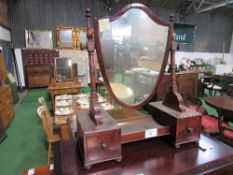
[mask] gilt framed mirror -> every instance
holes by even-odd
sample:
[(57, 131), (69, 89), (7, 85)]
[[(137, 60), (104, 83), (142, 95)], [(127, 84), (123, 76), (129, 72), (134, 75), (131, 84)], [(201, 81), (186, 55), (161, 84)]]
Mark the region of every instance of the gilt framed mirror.
[(86, 32), (86, 28), (78, 28), (76, 29), (77, 35), (77, 49), (81, 49), (81, 46), (84, 45), (87, 41)]
[(59, 26), (56, 28), (57, 34), (57, 47), (60, 49), (75, 49), (76, 47), (76, 32), (75, 28), (71, 27), (63, 27)]
[(115, 15), (109, 18), (99, 19), (95, 19), (95, 39), (99, 64), (102, 75), (106, 86), (109, 93), (115, 101), (123, 107), (132, 108), (140, 108), (151, 100), (156, 93), (157, 88), (165, 69), (168, 60), (169, 50), (169, 43), (171, 43), (172, 32), (170, 23), (162, 21), (156, 16), (149, 9), (142, 5), (137, 4), (135, 5), (127, 6)]
[(53, 48), (53, 47), (52, 30), (25, 30), (25, 34), (26, 48)]
[(72, 62), (70, 58), (62, 57), (56, 57), (55, 60), (55, 70), (54, 68), (55, 73), (54, 73), (56, 81), (58, 82), (67, 81), (71, 81), (73, 80), (72, 71)]

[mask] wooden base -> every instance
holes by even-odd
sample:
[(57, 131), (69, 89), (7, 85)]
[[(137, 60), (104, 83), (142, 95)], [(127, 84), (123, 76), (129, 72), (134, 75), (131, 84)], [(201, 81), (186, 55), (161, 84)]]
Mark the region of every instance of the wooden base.
[(55, 143), (54, 148), (54, 174), (59, 175), (77, 175), (92, 174), (111, 175), (115, 174), (120, 175), (138, 174), (153, 175), (155, 174), (172, 175), (207, 174), (223, 175), (232, 174), (233, 170), (233, 149), (229, 146), (221, 142), (203, 135), (201, 135), (199, 145), (192, 143), (188, 143), (182, 146), (178, 149), (173, 148), (164, 141), (163, 137), (134, 143), (124, 144), (122, 150), (123, 160), (119, 163), (114, 161), (110, 161), (95, 165), (89, 170), (84, 169), (82, 163), (82, 159), (80, 156), (79, 150), (76, 149), (76, 145), (71, 141), (64, 141)]
[(118, 126), (121, 128), (121, 143), (127, 143), (136, 141), (143, 140), (151, 138), (157, 137), (170, 134), (169, 133), (169, 127), (164, 126), (160, 125), (154, 120), (152, 116), (148, 115), (144, 116), (133, 117), (128, 119), (117, 121)]
[(186, 110), (184, 112), (180, 112), (170, 108), (162, 104), (162, 102), (153, 102), (148, 105), (148, 109), (150, 113), (154, 116), (155, 119), (159, 124), (166, 125), (170, 127), (170, 131), (169, 140), (170, 141), (176, 146), (174, 147), (179, 147), (180, 145), (181, 144), (191, 142), (198, 142), (200, 137), (201, 129), (201, 114), (197, 112), (191, 110), (187, 108), (183, 108)]
[[(97, 125), (92, 121), (90, 116), (88, 112), (82, 112), (78, 113), (77, 117), (78, 135), (78, 140), (84, 162), (84, 166), (88, 169), (91, 165), (109, 160), (121, 161), (122, 158), (121, 153), (121, 144), (126, 143), (138, 141), (161, 136), (168, 135), (169, 133), (169, 127), (160, 125), (154, 120), (152, 116), (143, 114), (134, 110), (124, 110), (119, 111), (113, 111), (109, 112), (116, 118), (115, 114), (116, 115), (121, 116), (129, 116), (124, 119), (120, 117), (115, 122), (109, 114), (104, 111), (101, 111), (104, 121), (102, 125)], [(131, 116), (128, 114), (132, 114)]]
[(94, 164), (110, 160), (117, 160), (117, 161), (122, 159), (120, 138), (121, 134), (120, 129), (111, 117), (104, 110), (100, 110), (103, 116), (103, 124), (99, 125), (96, 125), (92, 119), (91, 121), (91, 118), (88, 112), (82, 112), (78, 113), (77, 117), (78, 137), (79, 148), (80, 148), (83, 160), (84, 166), (84, 167), (88, 169)]
[(108, 112), (111, 116), (117, 123), (117, 124), (121, 129), (121, 143), (126, 143), (131, 142), (148, 139), (149, 138), (157, 137), (170, 134), (169, 133), (169, 127), (160, 125), (155, 121), (151, 115), (146, 115), (139, 111), (134, 109), (128, 109), (124, 108), (126, 109), (108, 111)]

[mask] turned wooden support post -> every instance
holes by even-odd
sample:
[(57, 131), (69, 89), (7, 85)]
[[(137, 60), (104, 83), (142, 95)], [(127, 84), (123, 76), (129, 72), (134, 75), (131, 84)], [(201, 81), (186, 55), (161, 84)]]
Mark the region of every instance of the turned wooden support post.
[(98, 105), (96, 105), (98, 102), (98, 96), (96, 90), (96, 78), (95, 71), (94, 58), (95, 46), (93, 38), (93, 32), (91, 28), (91, 13), (90, 9), (86, 9), (86, 29), (87, 39), (88, 39), (86, 48), (87, 48), (89, 60), (89, 64), (90, 80), (91, 89), (90, 100), (90, 115), (94, 122), (98, 125), (103, 123), (102, 120), (102, 116), (99, 114), (101, 113), (99, 108)]
[[(173, 29), (173, 27), (171, 27), (172, 39), (171, 45), (170, 48), (170, 58), (171, 70), (172, 82), (172, 86), (173, 90), (177, 91), (176, 78), (176, 71), (175, 56), (175, 52), (177, 48), (177, 46), (174, 40), (175, 39), (175, 35)], [(174, 16), (175, 15), (170, 15), (170, 19), (169, 21), (171, 25), (172, 26), (173, 26)]]
[(175, 51), (176, 51), (178, 47), (176, 43), (175, 42), (175, 35), (173, 29), (173, 28), (174, 14), (170, 15), (170, 20), (169, 20), (171, 28), (170, 26), (170, 28), (171, 42), (172, 40), (170, 47), (170, 56), (171, 72), (172, 84), (168, 93), (166, 96), (164, 101), (163, 104), (174, 109), (178, 111), (184, 111), (183, 104), (183, 99), (181, 95), (178, 92), (176, 81), (176, 73), (175, 56)]

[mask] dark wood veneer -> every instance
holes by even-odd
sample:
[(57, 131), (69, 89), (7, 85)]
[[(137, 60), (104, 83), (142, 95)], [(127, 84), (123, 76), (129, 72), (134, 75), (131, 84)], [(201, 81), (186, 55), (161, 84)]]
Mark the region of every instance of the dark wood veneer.
[(96, 125), (91, 119), (88, 112), (82, 112), (78, 113), (77, 118), (78, 124), (77, 122), (78, 130), (78, 141), (82, 156), (84, 164), (85, 167), (88, 168), (92, 165), (101, 162), (114, 159), (116, 160), (120, 160), (122, 159), (121, 150), (121, 145), (120, 141), (121, 137), (121, 131), (116, 122), (103, 110), (101, 112), (103, 116), (104, 114), (103, 120), (103, 124), (101, 125)]
[[(176, 81), (177, 87), (179, 92), (186, 94), (189, 94), (195, 97), (198, 97), (198, 75), (197, 73), (189, 72), (178, 72), (180, 73), (176, 73)], [(172, 83), (171, 76), (169, 73), (165, 73), (163, 77), (161, 82), (159, 85), (156, 96), (156, 101), (163, 101), (165, 98), (166, 94), (167, 94)]]
[(232, 175), (233, 169), (233, 149), (221, 142), (201, 134), (200, 147), (194, 143), (188, 143), (177, 149), (176, 150), (161, 138), (156, 138), (145, 141), (136, 142), (128, 144), (124, 144), (122, 151), (123, 158), (122, 162), (110, 161), (95, 165), (92, 169), (88, 170), (83, 168), (79, 150), (74, 142), (70, 141), (65, 141), (58, 143), (56, 143), (54, 151), (54, 173), (57, 175), (85, 175), (83, 174), (107, 175), (111, 174), (118, 175), (140, 174), (151, 175), (157, 174), (168, 175), (194, 175), (198, 174), (225, 175)]
[[(198, 115), (189, 111), (187, 112), (182, 103), (182, 96), (178, 93), (176, 83), (176, 76), (174, 71), (175, 59), (174, 57), (176, 48), (176, 44), (174, 43), (173, 28), (173, 15), (171, 15), (169, 23), (162, 22), (159, 18), (154, 15), (153, 12), (143, 5), (139, 4), (132, 4), (125, 7), (110, 19), (111, 22), (122, 16), (124, 13), (133, 8), (138, 8), (144, 11), (155, 22), (168, 27), (168, 34), (166, 48), (161, 70), (159, 74), (158, 80), (154, 89), (150, 96), (140, 103), (133, 105), (126, 104), (119, 100), (112, 91), (105, 70), (103, 62), (102, 51), (100, 45), (98, 19), (95, 20), (95, 44), (93, 40), (93, 33), (91, 27), (91, 16), (90, 9), (86, 10), (87, 35), (88, 41), (86, 47), (89, 55), (90, 77), (91, 81), (90, 108), (89, 114), (86, 112), (78, 114), (78, 141), (84, 165), (87, 168), (94, 164), (114, 159), (120, 161), (122, 156), (121, 147), (121, 143), (133, 142), (159, 136), (166, 135), (171, 131), (170, 135), (174, 144), (178, 147), (180, 144), (189, 142), (198, 141), (200, 136), (200, 117), (191, 118)], [(150, 115), (143, 115), (137, 116), (132, 115), (131, 117), (124, 120), (113, 120), (112, 116), (105, 112), (98, 103), (98, 98), (96, 90), (96, 83), (94, 67), (94, 48), (97, 47), (97, 52), (100, 68), (106, 85), (111, 97), (119, 104), (127, 108), (138, 108), (143, 106), (151, 100), (155, 94), (162, 77), (168, 59), (168, 55), (170, 52), (172, 72), (171, 76), (172, 82), (169, 93), (165, 99), (164, 104), (175, 109), (183, 112), (181, 116), (176, 118), (174, 115), (178, 111), (166, 110), (157, 109), (154, 105), (152, 112), (153, 117)], [(163, 121), (163, 117), (167, 119), (169, 123), (164, 123), (165, 126), (158, 124), (154, 118), (158, 114)], [(193, 125), (189, 124), (191, 123), (196, 123)], [(170, 111), (173, 114), (169, 114)]]
[(201, 114), (197, 112), (195, 112), (189, 109), (185, 108), (184, 111), (180, 112), (181, 111), (176, 111), (162, 104), (162, 102), (153, 102), (148, 105), (148, 109), (150, 113), (154, 116), (155, 120), (162, 125), (166, 125), (170, 127), (170, 130), (169, 141), (173, 143), (176, 147), (179, 147), (180, 145), (181, 144), (189, 142), (198, 142), (200, 137), (201, 129)]

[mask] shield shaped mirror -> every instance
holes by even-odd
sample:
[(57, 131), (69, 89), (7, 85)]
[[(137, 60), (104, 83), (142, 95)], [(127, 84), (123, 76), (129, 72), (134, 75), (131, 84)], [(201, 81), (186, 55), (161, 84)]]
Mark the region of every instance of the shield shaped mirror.
[(121, 105), (129, 107), (140, 107), (151, 99), (155, 95), (157, 86), (165, 69), (168, 57), (168, 41), (170, 37), (170, 28), (169, 24), (160, 20), (148, 9), (143, 6), (138, 6), (134, 9), (131, 5), (131, 8), (125, 9), (111, 18), (99, 19), (95, 21), (95, 38), (97, 45), (97, 53), (101, 71), (108, 90), (111, 96)]

